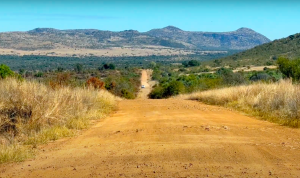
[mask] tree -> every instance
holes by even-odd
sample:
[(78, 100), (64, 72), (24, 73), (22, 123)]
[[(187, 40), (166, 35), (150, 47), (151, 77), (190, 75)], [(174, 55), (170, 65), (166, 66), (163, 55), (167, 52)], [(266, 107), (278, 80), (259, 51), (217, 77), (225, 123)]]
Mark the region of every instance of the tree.
[(155, 62), (153, 61), (150, 62), (150, 67), (151, 69), (155, 69), (156, 65), (157, 66)]
[(182, 64), (184, 67), (188, 67), (189, 65), (187, 61), (183, 61), (185, 62), (182, 62)]
[(166, 87), (168, 88), (165, 88), (164, 92), (163, 96), (164, 94), (164, 97), (168, 97), (167, 98), (172, 96), (177, 95), (184, 92), (185, 88), (182, 82), (178, 81), (174, 81), (170, 82), (168, 86)]
[(62, 67), (58, 67), (57, 70), (59, 72), (63, 72), (64, 70), (64, 68)]
[(290, 60), (286, 58), (280, 57), (277, 61), (279, 68), (279, 69), (286, 77), (291, 78), (294, 80), (300, 80), (300, 59)]
[(14, 73), (7, 65), (1, 64), (0, 67), (0, 77), (1, 79), (5, 79), (6, 78), (14, 75)]
[(292, 65), (289, 59), (283, 57), (279, 57), (281, 58), (278, 58), (277, 62), (279, 67), (279, 69), (286, 77), (291, 78), (292, 76)]
[(80, 73), (83, 71), (83, 65), (78, 63), (77, 63), (74, 68), (75, 72)]
[(24, 69), (19, 69), (19, 74), (22, 75), (26, 72), (25, 71)]
[(107, 65), (109, 66), (109, 69), (114, 70), (115, 69), (115, 65), (111, 63), (112, 64)]
[(196, 60), (190, 60), (188, 63), (189, 66), (199, 66), (200, 64), (200, 62)]
[(103, 66), (103, 68), (106, 69), (104, 70), (109, 69), (109, 65), (105, 63)]
[(221, 67), (223, 68), (219, 68), (216, 72), (216, 74), (217, 74), (222, 77), (223, 76), (227, 76), (232, 74), (233, 72), (233, 71), (227, 68)]
[(189, 60), (191, 61), (186, 61), (182, 62), (182, 65), (185, 67), (190, 67), (191, 65), (191, 67), (195, 66), (199, 66), (201, 63), (199, 61), (195, 60)]

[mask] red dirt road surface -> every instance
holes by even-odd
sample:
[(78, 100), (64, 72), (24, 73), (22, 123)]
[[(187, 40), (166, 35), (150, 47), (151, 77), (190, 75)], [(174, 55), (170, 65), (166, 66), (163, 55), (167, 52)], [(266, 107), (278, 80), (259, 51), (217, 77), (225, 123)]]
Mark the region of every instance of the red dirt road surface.
[(253, 118), (219, 107), (205, 105), (197, 102), (178, 99), (152, 100), (140, 98), (136, 100), (123, 100), (119, 102), (119, 108), (117, 112), (76, 137), (57, 141), (41, 147), (40, 151), (34, 159), (19, 163), (13, 163), (0, 165), (0, 177), (126, 177), (300, 177), (300, 130), (288, 128)]

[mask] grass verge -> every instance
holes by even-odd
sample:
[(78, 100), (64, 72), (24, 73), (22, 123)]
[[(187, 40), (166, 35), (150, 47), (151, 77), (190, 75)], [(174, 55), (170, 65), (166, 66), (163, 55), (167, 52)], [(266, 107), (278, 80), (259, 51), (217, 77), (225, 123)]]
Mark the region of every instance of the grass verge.
[(15, 161), (21, 161), (33, 155), (32, 148), (36, 147), (40, 144), (44, 144), (50, 141), (65, 137), (73, 136), (77, 130), (87, 128), (90, 124), (90, 119), (101, 119), (108, 115), (116, 106), (116, 97), (108, 92), (101, 90), (97, 90), (89, 88), (72, 88), (66, 87), (55, 90), (42, 84), (36, 82), (26, 81), (21, 82), (13, 79), (0, 80), (0, 163)]
[(191, 94), (186, 97), (192, 100), (197, 100), (208, 104), (219, 105), (236, 109), (261, 118), (269, 121), (281, 124), (286, 126), (300, 128), (300, 86), (292, 84), (292, 82), (288, 80), (283, 80), (277, 83), (268, 84), (264, 83), (257, 83), (252, 85), (246, 86), (241, 86), (212, 90), (201, 92)]

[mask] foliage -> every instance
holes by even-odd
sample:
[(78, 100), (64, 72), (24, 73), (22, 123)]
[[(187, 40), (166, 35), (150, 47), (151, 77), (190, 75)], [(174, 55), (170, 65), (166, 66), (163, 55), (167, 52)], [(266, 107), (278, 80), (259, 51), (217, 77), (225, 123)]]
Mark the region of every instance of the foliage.
[(95, 89), (104, 89), (105, 87), (105, 83), (100, 80), (99, 79), (95, 77), (91, 77), (91, 78), (87, 80), (86, 85), (87, 83), (87, 86), (93, 87)]
[(44, 74), (44, 73), (39, 71), (39, 73), (38, 71), (35, 75), (34, 73), (34, 77), (38, 77), (38, 78), (43, 76)]
[(148, 96), (153, 99), (157, 99), (168, 98), (172, 96), (178, 95), (179, 94), (184, 93), (185, 88), (182, 82), (178, 81), (171, 81), (171, 82), (164, 85), (165, 86), (160, 86), (153, 89), (153, 90)]
[(216, 74), (220, 76), (222, 79), (224, 85), (239, 85), (245, 83), (245, 79), (242, 73), (235, 73), (231, 70), (227, 68), (219, 68), (216, 72)]
[(74, 71), (78, 73), (81, 73), (83, 70), (83, 64), (81, 64), (77, 63), (76, 65), (75, 63)]
[(292, 78), (294, 80), (300, 80), (300, 59), (290, 60), (286, 58), (282, 57), (280, 57), (277, 61), (277, 62), (279, 66), (279, 70), (288, 78)]
[(189, 60), (191, 61), (186, 61), (182, 62), (182, 65), (185, 67), (191, 67), (196, 66), (200, 66), (201, 63), (199, 61), (195, 60)]
[[(255, 82), (263, 81), (268, 82), (274, 82), (283, 78), (280, 71), (275, 69), (271, 69), (265, 68), (264, 71), (256, 72), (257, 71), (241, 72), (233, 72), (233, 70), (229, 68), (222, 67), (216, 69), (215, 73), (206, 73), (203, 71), (212, 70), (202, 66), (195, 66), (185, 70), (179, 70), (185, 68), (179, 67), (176, 71), (171, 67), (173, 66), (159, 65), (154, 68), (153, 72), (152, 79), (157, 80), (159, 83), (152, 91), (149, 95), (149, 97), (154, 99), (163, 98), (167, 98), (179, 94), (187, 93), (191, 93), (196, 91), (200, 91), (239, 85), (248, 84)], [(176, 87), (181, 88), (176, 90), (180, 92), (167, 92), (170, 91), (174, 91), (169, 88), (174, 81), (176, 81)]]
[(132, 68), (130, 69), (124, 70), (120, 73), (114, 73), (114, 75), (110, 75), (106, 77), (104, 81), (105, 83), (105, 87), (108, 91), (117, 96), (123, 97), (127, 99), (133, 99), (136, 97), (139, 90), (140, 82), (140, 71), (136, 69)]
[(180, 60), (188, 61), (189, 60), (205, 61), (219, 58), (227, 56), (234, 53), (239, 51), (230, 51), (227, 53), (219, 53), (207, 55), (196, 54), (186, 55), (160, 56), (153, 55), (149, 56), (141, 56), (119, 57), (99, 57), (95, 56), (69, 57), (48, 56), (36, 55), (25, 55), (21, 56), (13, 55), (0, 55), (0, 63), (5, 64), (15, 71), (22, 69), (26, 71), (35, 71), (37, 70), (45, 72), (46, 71), (55, 70), (59, 72), (67, 71), (71, 71), (73, 70), (78, 71), (77, 66), (78, 65), (80, 71), (80, 65), (84, 65), (84, 70), (91, 69), (96, 69), (100, 68), (105, 64), (114, 64), (116, 69), (125, 69), (129, 67), (149, 68), (151, 61), (158, 65), (163, 64), (170, 64)]
[(1, 64), (0, 67), (0, 79), (5, 79), (6, 78), (14, 75), (14, 73), (7, 65)]
[(298, 58), (300, 55), (300, 33), (298, 33), (282, 39), (272, 41), (272, 42), (264, 44), (242, 52), (223, 58), (222, 59), (226, 64), (233, 63), (237, 64), (238, 62), (242, 65), (249, 65), (247, 64), (256, 65), (263, 65), (261, 64), (273, 65), (276, 63), (275, 62), (279, 56), (283, 56), (286, 58)]
[(57, 73), (55, 78), (53, 78), (49, 81), (49, 85), (50, 85), (52, 89), (58, 89), (63, 87), (70, 86), (71, 84), (71, 74), (66, 72), (62, 73)]
[(115, 68), (116, 68), (114, 64), (110, 63), (109, 64), (105, 63), (100, 67), (97, 69), (101, 71), (102, 70), (112, 69), (110, 70), (115, 70)]

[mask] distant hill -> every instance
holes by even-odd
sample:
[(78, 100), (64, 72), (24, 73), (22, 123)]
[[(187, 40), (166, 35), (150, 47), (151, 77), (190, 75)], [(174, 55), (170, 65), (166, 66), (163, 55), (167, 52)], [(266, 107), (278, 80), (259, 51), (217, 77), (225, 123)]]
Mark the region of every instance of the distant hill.
[(273, 41), (253, 48), (230, 56), (220, 59), (221, 60), (228, 63), (231, 62), (237, 62), (245, 64), (260, 64), (275, 63), (275, 60), (280, 56), (284, 56), (290, 58), (300, 58), (300, 33), (296, 33), (298, 34), (290, 35), (289, 37)]
[(249, 49), (262, 44), (270, 42), (268, 38), (248, 28), (241, 28), (235, 31), (229, 32), (194, 32), (184, 31), (176, 27), (170, 26), (160, 29), (154, 29), (145, 33), (149, 35), (160, 38), (166, 38), (180, 42), (186, 43), (196, 48), (201, 49), (207, 49), (212, 50), (210, 49), (225, 50), (242, 50)]
[(245, 50), (271, 41), (264, 36), (248, 28), (241, 28), (232, 32), (194, 32), (184, 31), (176, 27), (169, 26), (161, 29), (154, 29), (147, 32), (139, 32), (135, 30), (127, 30), (119, 32), (106, 31), (93, 29), (61, 30), (49, 28), (38, 28), (25, 32), (10, 32), (0, 33), (0, 49), (12, 49), (29, 51), (40, 50), (52, 50), (60, 48), (85, 49), (105, 49), (113, 47), (137, 47), (139, 48), (152, 46), (197, 50)]

